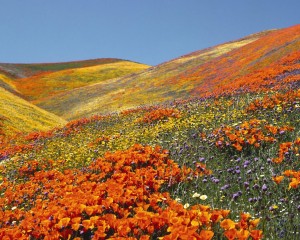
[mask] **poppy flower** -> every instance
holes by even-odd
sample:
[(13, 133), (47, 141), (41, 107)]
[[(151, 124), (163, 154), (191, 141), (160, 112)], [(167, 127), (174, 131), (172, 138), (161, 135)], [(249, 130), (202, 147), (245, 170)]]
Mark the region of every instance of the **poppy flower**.
[(226, 219), (222, 221), (220, 225), (223, 229), (227, 230), (234, 229), (235, 227), (235, 222), (233, 222), (233, 221), (229, 219)]
[(211, 240), (213, 238), (214, 234), (214, 232), (209, 230), (203, 230), (205, 229), (201, 230), (200, 235), (199, 233), (200, 239), (205, 240)]
[(276, 176), (272, 178), (275, 183), (278, 184), (284, 179), (284, 176)]

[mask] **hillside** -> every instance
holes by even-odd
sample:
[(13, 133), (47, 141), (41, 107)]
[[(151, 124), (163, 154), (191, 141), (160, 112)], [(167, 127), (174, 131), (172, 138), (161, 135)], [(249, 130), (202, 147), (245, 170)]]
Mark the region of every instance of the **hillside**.
[(7, 136), (11, 136), (17, 133), (28, 133), (34, 131), (43, 131), (51, 129), (55, 127), (61, 126), (65, 124), (65, 120), (34, 105), (15, 95), (1, 87), (0, 88), (0, 137)]
[[(136, 63), (129, 61), (118, 61), (113, 63), (107, 63), (89, 67), (78, 68), (63, 70), (52, 73), (44, 73), (33, 76), (29, 78), (25, 78), (19, 79), (14, 83), (16, 87), (23, 95), (27, 99), (35, 104), (39, 104), (40, 102), (47, 101), (47, 99), (52, 97), (56, 98), (57, 93), (62, 93), (66, 91), (75, 89), (81, 87), (109, 80), (126, 75), (143, 70), (149, 67), (149, 66), (142, 64)], [(80, 98), (77, 100), (80, 101)]]
[[(100, 83), (76, 89), (59, 94), (52, 98), (43, 99), (36, 104), (39, 106), (67, 119), (73, 119), (92, 115), (99, 112), (106, 113), (117, 110), (120, 110), (145, 104), (149, 104), (165, 100), (164, 98), (157, 98), (155, 94), (157, 86), (161, 85), (161, 82), (167, 78), (176, 76), (184, 72), (188, 69), (195, 67), (230, 51), (245, 45), (254, 41), (260, 37), (266, 35), (267, 31), (224, 44), (192, 53), (159, 65), (152, 67), (141, 72), (126, 76), (125, 77), (106, 82), (104, 81)], [(168, 91), (172, 86), (165, 84), (165, 90)], [(178, 97), (184, 97), (179, 94)]]
[(16, 95), (19, 95), (20, 94), (17, 90), (14, 84), (14, 81), (10, 75), (5, 72), (1, 72), (0, 70), (0, 87), (3, 88), (8, 91)]
[[(105, 58), (101, 59), (60, 63), (32, 64), (14, 64), (0, 63), (0, 79), (1, 97), (0, 112), (5, 120), (2, 127), (6, 135), (12, 135), (18, 132), (29, 132), (35, 130), (44, 130), (66, 123), (63, 119), (38, 107), (33, 104), (48, 98), (54, 97), (58, 94), (78, 88), (129, 74), (140, 71), (149, 67), (146, 65), (118, 59)], [(75, 101), (80, 101), (80, 96), (76, 96), (79, 98)], [(28, 76), (24, 78), (21, 77)]]
[[(222, 94), (234, 94), (245, 88), (249, 93), (262, 88), (283, 88), (299, 79), (299, 65), (297, 61), (300, 47), (300, 24), (289, 28), (269, 31), (251, 35), (242, 39), (192, 53), (129, 76), (125, 76), (110, 82), (104, 82), (80, 89), (63, 93), (40, 101), (37, 105), (58, 115), (64, 116), (69, 119), (91, 115), (98, 112), (107, 113), (133, 107), (174, 100), (179, 98), (184, 99), (195, 97), (214, 96)], [(82, 93), (85, 97), (78, 100)]]

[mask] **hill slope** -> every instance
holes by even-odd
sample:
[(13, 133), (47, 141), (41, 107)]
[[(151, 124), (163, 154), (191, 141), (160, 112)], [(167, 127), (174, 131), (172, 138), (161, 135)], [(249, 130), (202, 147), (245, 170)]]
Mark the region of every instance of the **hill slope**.
[[(92, 115), (99, 112), (106, 113), (116, 110), (120, 110), (145, 104), (150, 104), (165, 99), (157, 99), (148, 91), (152, 89), (155, 94), (156, 88), (160, 83), (159, 82), (168, 77), (172, 77), (184, 72), (188, 69), (210, 60), (234, 49), (245, 45), (255, 40), (260, 36), (267, 33), (262, 33), (257, 35), (252, 35), (246, 38), (235, 41), (192, 53), (148, 69), (144, 71), (111, 81), (99, 83), (65, 92), (54, 97), (50, 97), (41, 101), (37, 102), (37, 105), (67, 119), (72, 119)], [(137, 92), (141, 95), (136, 97)], [(168, 88), (171, 86), (167, 85), (164, 87)]]
[(24, 133), (33, 131), (48, 130), (52, 128), (64, 125), (66, 123), (63, 119), (36, 106), (31, 104), (23, 99), (18, 97), (4, 89), (5, 88), (0, 87), (0, 118), (1, 126), (0, 124), (1, 135), (10, 136), (16, 133), (20, 132)]
[(146, 104), (150, 104), (182, 98), (210, 96), (236, 93), (244, 88), (254, 92), (258, 87), (275, 88), (284, 87), (289, 82), (297, 82), (299, 78), (299, 65), (298, 58), (300, 46), (300, 24), (289, 28), (269, 31), (251, 35), (242, 39), (192, 53), (148, 69), (139, 73), (117, 79), (113, 81), (100, 83), (60, 94), (52, 98), (48, 98), (38, 102), (38, 106), (69, 119), (90, 115), (100, 112), (111, 112)]
[(12, 77), (8, 74), (7, 73), (0, 70), (0, 87), (1, 87), (10, 92), (14, 94), (18, 95), (20, 94), (16, 88), (14, 84), (14, 81)]

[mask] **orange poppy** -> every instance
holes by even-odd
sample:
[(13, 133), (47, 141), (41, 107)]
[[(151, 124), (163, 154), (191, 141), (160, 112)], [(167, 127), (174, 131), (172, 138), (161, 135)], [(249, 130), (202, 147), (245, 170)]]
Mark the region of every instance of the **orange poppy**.
[(199, 235), (201, 240), (211, 240), (213, 238), (214, 234), (214, 232), (209, 230), (204, 230), (205, 229), (201, 230), (201, 231)]
[(245, 240), (249, 238), (250, 234), (248, 230), (244, 229), (241, 229), (237, 231), (236, 234), (238, 239), (241, 240)]
[(253, 239), (254, 240), (259, 240), (263, 238), (262, 231), (260, 230), (252, 230), (251, 229), (250, 234)]
[(236, 239), (237, 230), (234, 228), (233, 229), (227, 230), (224, 232), (224, 236), (229, 240), (233, 240)]
[(233, 222), (233, 221), (229, 219), (226, 219), (222, 221), (220, 225), (223, 229), (227, 230), (234, 229), (235, 227), (235, 222)]
[(64, 218), (62, 218), (56, 225), (56, 227), (61, 229), (62, 228), (68, 226), (69, 222), (70, 222), (70, 218), (68, 217)]
[(272, 178), (275, 183), (278, 184), (284, 179), (284, 176), (276, 176)]

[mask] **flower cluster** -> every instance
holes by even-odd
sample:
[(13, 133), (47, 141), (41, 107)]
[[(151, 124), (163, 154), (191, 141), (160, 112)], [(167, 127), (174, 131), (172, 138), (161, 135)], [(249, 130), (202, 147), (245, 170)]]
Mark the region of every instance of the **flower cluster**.
[(279, 156), (275, 158), (273, 158), (273, 162), (276, 163), (282, 163), (282, 162), (285, 158), (290, 157), (290, 153), (292, 153), (296, 155), (297, 156), (299, 156), (299, 150), (300, 142), (300, 138), (298, 138), (293, 142), (285, 142), (280, 144), (279, 149)]
[(151, 111), (144, 114), (144, 116), (140, 119), (138, 121), (146, 123), (151, 123), (170, 118), (178, 118), (180, 117), (180, 113), (177, 109), (167, 108), (160, 108)]
[(250, 121), (246, 121), (238, 125), (234, 126), (224, 126), (220, 128), (216, 129), (212, 132), (212, 139), (216, 139), (215, 144), (218, 148), (223, 148), (226, 146), (230, 146), (234, 147), (237, 151), (241, 151), (244, 148), (251, 145), (255, 146), (256, 148), (260, 147), (263, 143), (273, 143), (277, 141), (275, 137), (279, 134), (283, 134), (287, 131), (292, 131), (294, 128), (287, 126), (280, 127), (267, 124), (264, 121), (256, 119), (251, 119)]
[[(112, 153), (107, 153), (104, 158), (100, 158), (85, 169), (79, 170), (68, 170), (61, 172), (52, 169), (52, 161), (46, 166), (41, 165), (36, 161), (32, 161), (21, 167), (19, 171), (22, 175), (27, 175), (28, 179), (18, 184), (13, 184), (5, 178), (0, 187), (3, 197), (0, 198), (0, 237), (9, 237), (13, 239), (24, 239), (28, 237), (36, 239), (42, 238), (47, 239), (71, 238), (78, 239), (93, 238), (98, 239), (120, 237), (129, 237), (143, 239), (150, 239), (150, 235), (167, 239), (183, 238), (210, 239), (214, 236), (213, 226), (228, 216), (229, 210), (213, 210), (203, 205), (196, 205), (188, 209), (181, 204), (171, 198), (167, 192), (161, 191), (188, 179), (210, 173), (203, 164), (198, 164), (194, 170), (186, 167), (180, 168), (178, 164), (168, 158), (168, 152), (158, 147), (154, 148), (136, 145), (129, 149)], [(251, 224), (249, 230), (253, 239), (261, 239), (261, 235), (257, 235), (256, 225)], [(40, 170), (45, 167), (50, 170)]]
[(289, 183), (289, 189), (293, 188), (296, 189), (300, 184), (300, 171), (288, 170), (287, 170), (283, 172), (283, 175), (273, 177), (273, 181), (277, 184), (279, 184), (283, 181), (284, 177), (285, 177), (289, 178), (290, 182)]
[(0, 161), (7, 158), (9, 156), (14, 154), (23, 153), (27, 151), (35, 148), (35, 146), (31, 143), (29, 144), (20, 144), (12, 146), (6, 146), (2, 149), (0, 149)]
[(278, 111), (285, 110), (290, 110), (290, 111), (295, 108), (300, 108), (300, 102), (298, 102), (300, 98), (300, 90), (292, 90), (294, 91), (290, 91), (283, 93), (279, 92), (271, 96), (265, 96), (265, 97), (261, 99), (257, 99), (251, 102), (247, 108), (246, 109), (247, 112), (252, 112), (258, 110), (269, 109), (273, 109), (276, 107)]
[[(2, 157), (0, 164), (0, 238), (23, 239), (41, 239), (45, 238), (62, 239), (103, 239), (107, 238), (170, 239), (178, 238), (197, 239), (259, 239), (263, 237), (267, 239), (293, 239), (297, 235), (300, 216), (299, 195), (297, 191), (299, 187), (299, 112), (297, 96), (286, 101), (281, 95), (289, 99), (287, 92), (270, 92), (236, 95), (231, 97), (203, 98), (178, 101), (160, 106), (143, 107), (105, 116), (96, 116), (73, 121), (63, 128), (17, 136), (6, 141), (0, 146)], [(169, 116), (162, 120), (144, 124), (139, 122), (146, 114), (159, 109), (176, 109), (181, 113), (179, 118)], [(274, 96), (274, 108), (267, 106), (267, 100), (260, 100), (264, 107), (258, 106), (251, 111), (245, 110), (257, 99), (267, 99)], [(241, 212), (246, 212), (253, 216), (243, 220), (244, 216), (239, 217)], [(149, 147), (135, 146), (131, 148), (136, 142)], [(275, 162), (275, 158), (282, 159), (281, 164)], [(165, 151), (153, 146), (160, 145)], [(258, 230), (254, 225), (259, 221)]]
[(241, 220), (237, 223), (229, 219), (226, 219), (221, 222), (220, 226), (225, 230), (224, 235), (225, 235), (227, 239), (231, 240), (238, 239), (248, 239), (251, 235), (252, 239), (261, 239), (262, 237), (262, 232), (261, 230), (257, 230), (255, 229), (259, 222), (259, 219), (252, 219), (251, 221), (250, 214), (242, 213), (241, 216)]

